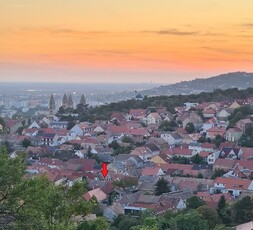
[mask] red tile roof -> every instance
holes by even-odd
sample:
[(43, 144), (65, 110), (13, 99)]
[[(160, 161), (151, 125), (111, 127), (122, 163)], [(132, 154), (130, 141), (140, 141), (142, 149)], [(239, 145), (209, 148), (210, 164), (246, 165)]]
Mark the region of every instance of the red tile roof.
[(218, 177), (214, 180), (214, 183), (224, 184), (224, 185), (226, 189), (234, 189), (243, 190), (247, 190), (252, 181), (247, 179), (232, 178), (228, 178)]
[(157, 176), (158, 173), (161, 168), (159, 167), (147, 167), (143, 169), (142, 172), (142, 176)]
[(179, 155), (192, 156), (192, 153), (193, 151), (189, 149), (179, 148), (170, 148), (166, 150), (162, 153), (168, 155)]

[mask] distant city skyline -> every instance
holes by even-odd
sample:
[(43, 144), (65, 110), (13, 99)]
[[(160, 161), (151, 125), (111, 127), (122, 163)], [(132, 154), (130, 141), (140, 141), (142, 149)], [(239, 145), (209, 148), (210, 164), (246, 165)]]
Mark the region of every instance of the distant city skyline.
[(90, 83), (103, 82), (133, 83), (150, 82), (166, 84), (199, 78), (205, 78), (229, 72), (240, 71), (253, 72), (253, 17), (252, 13), (253, 1), (249, 0), (240, 1), (236, 0), (225, 1), (215, 0), (181, 0), (177, 1), (159, 0), (118, 1), (112, 0), (103, 1), (99, 0), (88, 1), (78, 0), (57, 0), (53, 1), (45, 0), (2, 0), (0, 11), (0, 82), (86, 82)]

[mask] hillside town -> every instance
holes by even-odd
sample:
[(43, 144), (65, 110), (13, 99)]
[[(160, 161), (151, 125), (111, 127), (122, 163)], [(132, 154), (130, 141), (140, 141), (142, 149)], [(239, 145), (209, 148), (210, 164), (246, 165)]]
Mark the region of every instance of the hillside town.
[[(104, 218), (111, 222), (120, 215), (125, 214), (137, 215), (147, 210), (152, 210), (155, 216), (159, 216), (167, 212), (185, 209), (190, 198), (197, 197), (209, 207), (216, 210), (221, 197), (225, 197), (227, 203), (232, 203), (247, 196), (253, 197), (253, 147), (251, 137), (253, 126), (252, 114), (246, 110), (253, 106), (253, 97), (242, 100), (197, 103), (193, 102), (186, 102), (183, 106), (174, 108), (174, 114), (163, 107), (148, 107), (148, 109), (131, 109), (126, 112), (113, 112), (107, 120), (97, 120), (93, 123), (87, 121), (81, 122), (77, 120), (73, 121), (64, 119), (67, 111), (71, 111), (75, 108), (71, 95), (64, 94), (60, 108), (56, 108), (53, 94), (49, 99), (47, 115), (30, 118), (18, 118), (14, 119), (6, 118), (0, 120), (1, 143), (7, 147), (10, 158), (17, 158), (22, 152), (26, 152), (28, 165), (26, 170), (28, 178), (43, 175), (56, 185), (64, 184), (71, 187), (75, 181), (85, 180), (88, 191), (83, 195), (83, 199), (87, 201), (95, 197), (100, 204), (100, 208)], [(79, 104), (75, 106), (80, 107), (84, 110), (88, 110), (89, 106), (82, 94)], [(107, 163), (108, 174), (104, 177), (101, 172), (101, 163)], [(167, 185), (166, 189), (161, 191), (156, 187), (161, 180)], [(136, 94), (136, 100), (143, 100), (142, 95)], [(67, 112), (74, 117), (75, 113)]]

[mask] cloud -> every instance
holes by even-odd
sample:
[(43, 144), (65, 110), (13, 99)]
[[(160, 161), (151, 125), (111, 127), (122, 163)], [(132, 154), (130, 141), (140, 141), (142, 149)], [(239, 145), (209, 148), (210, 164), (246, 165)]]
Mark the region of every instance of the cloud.
[(253, 23), (245, 23), (240, 25), (242, 26), (243, 27), (253, 28)]
[(183, 31), (175, 29), (164, 29), (166, 30), (161, 30), (145, 31), (141, 31), (144, 33), (149, 33), (161, 35), (170, 35), (179, 36), (183, 36), (198, 35), (199, 33), (199, 31)]
[(207, 46), (203, 46), (200, 48), (204, 49), (220, 53), (230, 54), (245, 55), (253, 55), (253, 52), (249, 52), (236, 50), (223, 48), (216, 48)]

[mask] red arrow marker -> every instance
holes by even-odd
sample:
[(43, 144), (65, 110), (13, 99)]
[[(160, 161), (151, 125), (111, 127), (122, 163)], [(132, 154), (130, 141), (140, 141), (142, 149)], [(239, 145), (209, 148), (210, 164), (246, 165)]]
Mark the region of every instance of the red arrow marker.
[(102, 167), (101, 172), (102, 173), (104, 178), (107, 176), (108, 172), (107, 168), (107, 164), (106, 163), (102, 163)]

